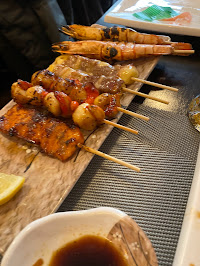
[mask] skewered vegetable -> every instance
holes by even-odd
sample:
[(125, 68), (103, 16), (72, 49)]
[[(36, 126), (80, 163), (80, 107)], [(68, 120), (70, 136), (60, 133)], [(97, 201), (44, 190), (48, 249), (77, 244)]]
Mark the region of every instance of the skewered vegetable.
[(103, 123), (104, 123), (105, 114), (103, 110), (99, 107), (96, 105), (91, 105), (87, 103), (82, 103), (84, 104), (79, 105), (72, 115), (73, 120), (75, 124), (79, 126), (81, 128), (87, 130), (93, 130), (99, 125)]
[[(96, 103), (100, 103), (103, 109), (97, 105), (91, 105), (88, 103), (83, 103), (79, 106), (78, 101), (75, 108), (73, 108), (75, 101), (72, 101), (70, 97), (63, 92), (56, 91), (47, 93), (41, 86), (37, 86), (29, 87), (26, 91), (22, 88), (20, 88), (20, 83), (16, 82), (12, 85), (11, 92), (12, 96), (15, 101), (20, 104), (30, 104), (36, 106), (42, 106), (46, 108), (49, 112), (56, 116), (61, 116), (67, 118), (72, 116), (74, 123), (78, 125), (81, 128), (87, 130), (92, 130), (96, 128), (100, 124), (104, 123), (105, 113), (106, 113), (108, 117), (115, 116), (118, 112), (116, 109), (118, 103), (120, 106), (119, 100), (120, 99), (118, 95), (118, 102), (116, 100), (117, 96), (104, 95), (96, 97)], [(22, 95), (21, 97), (20, 92)]]
[[(11, 89), (13, 98), (17, 103), (21, 104), (20, 100), (22, 99), (23, 103), (31, 104), (37, 106), (41, 106), (45, 107), (48, 111), (52, 113), (56, 116), (61, 116), (67, 118), (72, 116), (74, 123), (78, 125), (83, 129), (87, 130), (91, 130), (95, 129), (99, 125), (105, 123), (119, 128), (130, 132), (136, 134), (138, 133), (138, 131), (125, 127), (104, 119), (106, 113), (108, 117), (112, 117), (112, 115), (116, 115), (117, 109), (117, 96), (107, 96), (110, 102), (104, 103), (105, 109), (105, 114), (103, 109), (96, 105), (91, 105), (88, 103), (84, 103), (80, 105), (76, 102), (71, 101), (71, 98), (64, 93), (56, 91), (47, 93), (40, 85), (40, 90), (38, 90), (38, 86), (36, 86), (36, 92), (32, 98), (30, 97), (29, 92), (34, 90), (34, 87), (31, 87), (26, 90), (27, 100), (25, 101), (26, 95), (25, 97), (23, 93), (23, 98), (19, 96), (20, 90), (20, 83), (16, 83), (13, 84)], [(22, 94), (25, 89), (21, 88)], [(145, 120), (146, 120), (146, 117), (140, 117)], [(37, 95), (39, 93), (42, 95)], [(105, 98), (105, 94), (103, 97)]]

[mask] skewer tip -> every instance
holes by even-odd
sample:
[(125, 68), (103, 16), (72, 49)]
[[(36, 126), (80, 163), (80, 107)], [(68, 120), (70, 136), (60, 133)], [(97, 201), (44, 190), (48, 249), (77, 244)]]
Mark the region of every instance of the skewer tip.
[(79, 143), (76, 145), (80, 148), (82, 148), (88, 152), (92, 153), (109, 160), (119, 164), (128, 168), (137, 172), (140, 172), (140, 168), (137, 167), (121, 160), (111, 156), (99, 151), (86, 146), (80, 143)]
[(182, 55), (186, 54), (184, 55), (190, 54), (194, 54), (195, 52), (195, 50), (175, 50), (174, 49), (173, 54), (184, 54)]

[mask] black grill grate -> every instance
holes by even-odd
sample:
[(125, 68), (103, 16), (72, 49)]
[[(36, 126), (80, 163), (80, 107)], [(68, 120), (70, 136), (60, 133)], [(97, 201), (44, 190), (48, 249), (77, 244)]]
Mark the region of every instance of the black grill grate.
[(126, 168), (105, 160), (99, 157), (95, 156), (90, 164), (58, 211), (79, 210), (87, 209), (102, 206), (108, 206), (117, 208), (125, 212), (129, 215), (139, 224), (149, 237), (153, 244), (159, 261), (159, 265), (172, 265), (180, 232), (186, 206), (194, 172), (200, 137), (200, 135), (193, 128), (186, 116), (142, 106), (135, 104), (131, 104), (129, 110), (136, 111), (148, 116), (152, 118), (148, 123), (141, 120), (133, 119), (123, 115), (120, 120), (120, 124), (124, 124), (133, 128), (139, 129), (140, 135), (136, 136), (131, 134), (114, 129), (101, 147), (101, 151), (133, 164), (137, 166), (141, 167), (141, 173), (136, 173)]

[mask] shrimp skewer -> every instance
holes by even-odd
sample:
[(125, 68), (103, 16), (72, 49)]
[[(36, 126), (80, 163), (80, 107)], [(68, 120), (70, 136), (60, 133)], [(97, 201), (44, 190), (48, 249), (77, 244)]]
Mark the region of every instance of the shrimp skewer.
[(61, 32), (74, 38), (80, 40), (87, 40), (108, 41), (118, 41), (131, 42), (141, 44), (164, 44), (168, 43), (162, 36), (158, 36), (153, 34), (150, 34), (140, 33), (130, 28), (116, 27), (118, 26), (110, 27), (103, 27), (100, 25), (95, 25), (95, 27), (86, 26), (78, 25), (75, 24), (73, 25), (62, 26), (60, 30)]
[[(113, 42), (91, 41), (79, 41), (75, 42), (66, 41), (58, 43), (52, 45), (53, 51), (56, 52), (62, 53), (79, 55), (83, 55), (90, 58), (108, 61), (113, 60), (120, 61), (136, 59), (142, 57), (146, 57), (154, 55), (161, 55), (178, 54), (179, 50), (175, 50), (172, 45), (161, 45), (139, 44), (129, 43), (117, 42)], [(189, 53), (193, 53), (193, 50), (185, 50), (184, 53), (180, 53), (181, 55), (185, 55)]]

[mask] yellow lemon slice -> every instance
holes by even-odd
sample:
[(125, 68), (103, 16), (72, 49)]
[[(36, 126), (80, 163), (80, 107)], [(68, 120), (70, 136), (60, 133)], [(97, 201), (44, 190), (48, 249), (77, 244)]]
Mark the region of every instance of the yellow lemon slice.
[(25, 178), (20, 176), (4, 174), (5, 173), (0, 173), (0, 205), (1, 205), (5, 203), (11, 199), (21, 188), (25, 180)]

